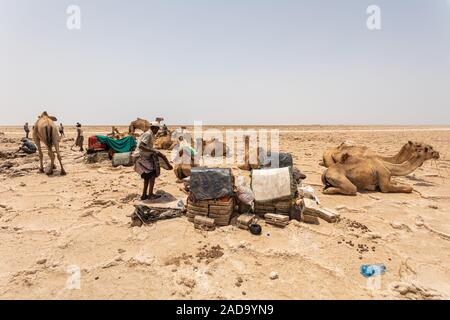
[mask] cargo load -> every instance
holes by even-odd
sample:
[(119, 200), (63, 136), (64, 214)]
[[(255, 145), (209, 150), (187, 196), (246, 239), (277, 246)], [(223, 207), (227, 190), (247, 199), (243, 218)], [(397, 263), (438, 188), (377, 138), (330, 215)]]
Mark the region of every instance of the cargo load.
[(296, 186), (292, 176), (292, 170), (289, 166), (284, 168), (276, 168), (256, 170), (252, 170), (252, 178), (251, 187), (253, 191), (256, 202), (263, 202), (276, 200), (293, 198), (296, 191)]
[(113, 155), (112, 162), (113, 167), (117, 167), (121, 165), (124, 166), (130, 166), (132, 165), (132, 161), (131, 152), (127, 152), (123, 153), (116, 153)]
[(231, 169), (227, 168), (210, 168), (199, 167), (195, 168), (192, 168), (190, 177), (191, 184), (190, 186), (191, 194), (196, 201), (218, 199), (225, 197), (231, 197), (233, 194), (233, 187), (234, 183)]

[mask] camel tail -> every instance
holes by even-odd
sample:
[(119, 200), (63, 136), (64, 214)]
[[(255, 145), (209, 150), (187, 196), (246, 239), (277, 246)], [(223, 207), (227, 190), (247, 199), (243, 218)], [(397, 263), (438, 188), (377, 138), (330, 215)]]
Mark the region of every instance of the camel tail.
[(53, 144), (52, 137), (52, 132), (50, 131), (48, 126), (45, 127), (46, 137), (46, 142), (47, 146), (49, 146), (51, 148)]

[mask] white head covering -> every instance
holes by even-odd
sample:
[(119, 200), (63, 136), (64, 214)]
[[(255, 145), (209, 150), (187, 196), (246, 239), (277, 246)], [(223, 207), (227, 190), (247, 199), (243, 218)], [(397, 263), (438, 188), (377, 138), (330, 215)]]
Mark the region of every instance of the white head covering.
[(155, 121), (154, 121), (150, 123), (151, 128), (152, 127), (156, 127), (160, 128), (160, 123)]

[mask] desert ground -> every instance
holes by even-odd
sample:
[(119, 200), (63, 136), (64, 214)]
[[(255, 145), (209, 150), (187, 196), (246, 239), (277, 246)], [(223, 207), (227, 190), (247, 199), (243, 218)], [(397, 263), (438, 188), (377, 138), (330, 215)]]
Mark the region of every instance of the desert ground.
[[(367, 126), (282, 126), (280, 135), (281, 151), (293, 153), (295, 164), (307, 177), (303, 184), (312, 185), (324, 206), (337, 210), (341, 215), (341, 221), (331, 224), (322, 220), (318, 226), (293, 221), (284, 229), (262, 223), (263, 235), (255, 236), (232, 225), (209, 232), (196, 230), (186, 217), (160, 221), (150, 226), (131, 227), (129, 218), (140, 195), (142, 182), (132, 167), (113, 168), (109, 161), (86, 165), (81, 152), (69, 150), (75, 136), (74, 128), (66, 128), (67, 137), (61, 144), (63, 160), (68, 175), (60, 177), (57, 169), (53, 177), (38, 173), (38, 154), (0, 161), (0, 299), (450, 299), (450, 133), (450, 126), (431, 127)], [(360, 192), (357, 196), (323, 195), (320, 176), (324, 169), (318, 164), (325, 149), (339, 145), (344, 139), (366, 145), (381, 153), (394, 154), (407, 140), (422, 141), (432, 145), (442, 156), (436, 163), (428, 161), (411, 175), (396, 180), (414, 186), (413, 194), (385, 194), (378, 192)], [(168, 201), (187, 200), (172, 171), (163, 171), (154, 188)], [(15, 151), (23, 134), (21, 127), (0, 127), (0, 152)], [(383, 262), (387, 273), (376, 278), (379, 283), (370, 282), (360, 274), (360, 265)], [(84, 128), (85, 144), (89, 135), (110, 133), (111, 126), (89, 126)], [(79, 287), (68, 286), (77, 269), (81, 270)], [(279, 277), (269, 277), (275, 271)]]

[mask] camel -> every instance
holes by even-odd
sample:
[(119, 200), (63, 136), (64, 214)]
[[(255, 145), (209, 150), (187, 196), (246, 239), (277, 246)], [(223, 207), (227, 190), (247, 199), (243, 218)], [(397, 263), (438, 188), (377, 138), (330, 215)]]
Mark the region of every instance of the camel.
[[(210, 139), (212, 140), (206, 141), (202, 140), (202, 145), (203, 155), (211, 155), (209, 156), (214, 157), (216, 156), (216, 152), (222, 151), (222, 156), (226, 157), (230, 152), (230, 150), (226, 143), (215, 139), (216, 138)], [(222, 150), (218, 149), (222, 148)]]
[(324, 152), (323, 157), (323, 161), (319, 164), (328, 168), (333, 164), (340, 162), (341, 157), (345, 154), (357, 157), (375, 157), (385, 162), (401, 164), (410, 158), (416, 148), (423, 147), (432, 147), (422, 143), (409, 141), (400, 149), (398, 153), (393, 156), (383, 156), (378, 154), (374, 151), (365, 146), (358, 146), (348, 141), (344, 142), (336, 148), (332, 148)]
[(44, 111), (38, 118), (33, 128), (33, 139), (37, 146), (39, 154), (40, 166), (39, 172), (44, 172), (43, 161), (43, 154), (41, 145), (41, 141), (46, 145), (51, 162), (50, 168), (47, 173), (48, 175), (52, 175), (55, 167), (54, 161), (55, 159), (55, 155), (52, 149), (53, 145), (55, 147), (55, 151), (61, 168), (60, 175), (66, 175), (65, 171), (62, 164), (62, 160), (59, 147), (60, 138), (57, 127), (54, 121), (57, 121), (55, 117), (49, 116), (47, 112)]
[(123, 132), (121, 132), (114, 126), (112, 126), (112, 128), (111, 133), (107, 134), (108, 137), (115, 139), (121, 139), (127, 136), (127, 133)]
[(169, 130), (167, 135), (161, 136), (157, 136), (155, 140), (154, 145), (156, 149), (168, 150), (172, 150), (177, 143), (177, 142), (172, 139), (172, 133), (174, 132)]
[(136, 129), (138, 129), (144, 132), (145, 132), (149, 130), (151, 125), (149, 121), (145, 120), (146, 119), (137, 118), (137, 120), (131, 122), (129, 126), (129, 132), (130, 134), (134, 134)]
[(244, 163), (238, 166), (239, 169), (247, 171), (251, 171), (253, 169), (258, 169), (261, 165), (259, 160), (260, 156), (260, 148), (257, 148), (256, 153), (256, 163), (250, 163), (250, 138), (249, 136), (245, 136), (244, 141)]
[(358, 189), (373, 191), (378, 189), (384, 193), (411, 193), (413, 189), (409, 186), (397, 184), (393, 181), (391, 181), (391, 177), (408, 175), (422, 165), (426, 160), (435, 159), (439, 159), (439, 153), (434, 151), (432, 147), (424, 146), (418, 146), (410, 158), (401, 164), (398, 164), (386, 162), (376, 157), (359, 157), (351, 155), (347, 153), (342, 156), (341, 161), (330, 166), (322, 175), (322, 180), (325, 186), (323, 192), (325, 194), (333, 194), (356, 195)]

